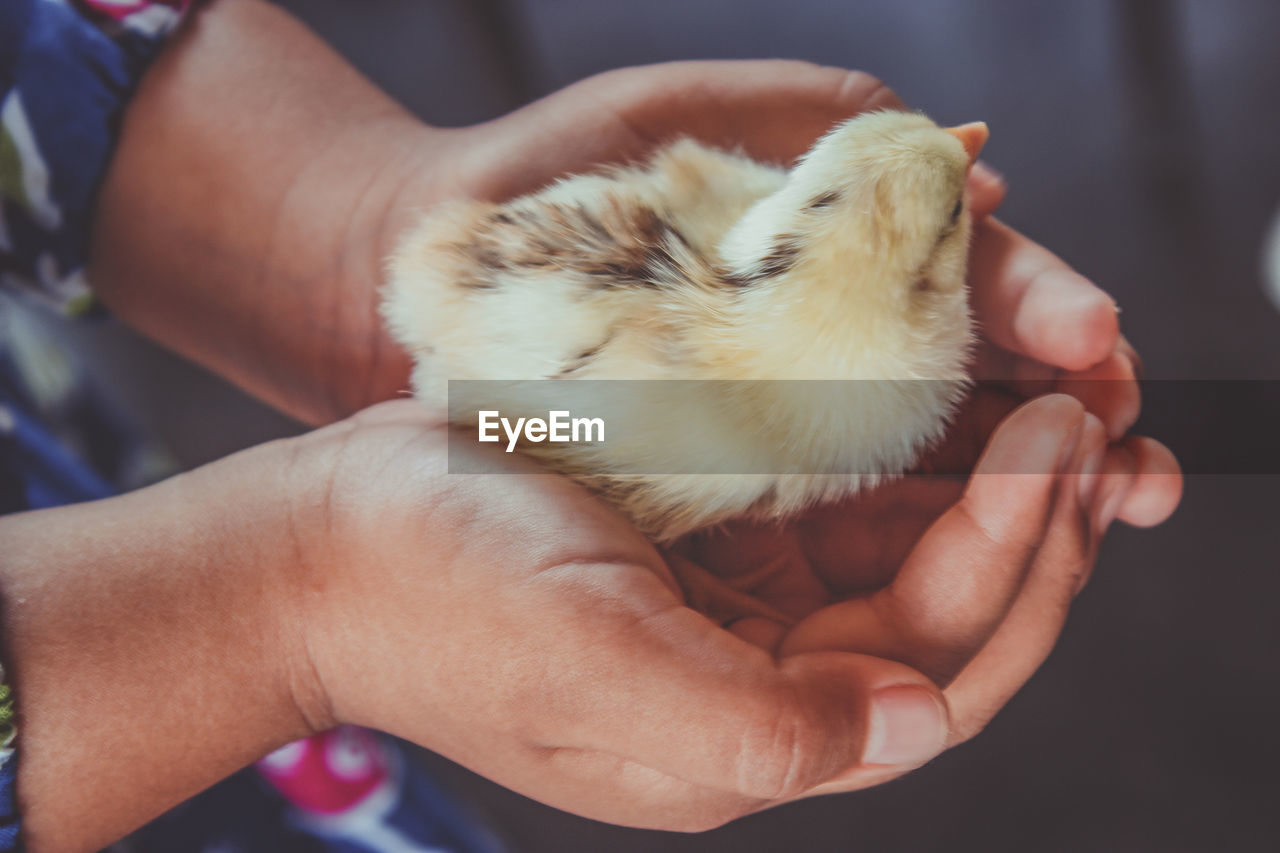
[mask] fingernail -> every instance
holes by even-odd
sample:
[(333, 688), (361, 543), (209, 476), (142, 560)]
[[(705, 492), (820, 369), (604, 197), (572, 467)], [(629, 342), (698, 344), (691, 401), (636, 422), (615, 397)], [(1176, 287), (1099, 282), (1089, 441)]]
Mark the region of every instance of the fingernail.
[(1105, 442), (1087, 452), (1079, 470), (1078, 491), (1078, 499), (1082, 507), (1089, 507), (1093, 505), (1093, 501), (1099, 482), (1099, 474), (1105, 454), (1106, 446)]
[(1082, 418), (1080, 423), (1073, 429), (1064, 442), (1061, 449), (1056, 470), (1058, 474), (1065, 473), (1070, 469), (1075, 458), (1084, 429), (1084, 419)]
[(1104, 460), (1105, 473), (1100, 476), (1101, 484), (1100, 491), (1095, 500), (1095, 523), (1099, 532), (1105, 532), (1118, 516), (1124, 502), (1133, 486), (1137, 471), (1136, 461), (1128, 449), (1123, 446), (1117, 446), (1114, 454), (1109, 454)]
[(1082, 451), (1082, 456), (1078, 469), (1078, 480), (1077, 484), (1079, 504), (1083, 507), (1092, 507), (1100, 480), (1099, 476), (1105, 457), (1107, 446), (1105, 425), (1094, 415), (1086, 412), (1085, 418), (1086, 424), (1095, 424), (1092, 430), (1093, 436), (1101, 438), (1092, 446)]
[(945, 711), (931, 693), (920, 687), (909, 685), (899, 685), (876, 690), (872, 697), (867, 744), (863, 756), (864, 763), (887, 765), (919, 765), (938, 755), (944, 748), (947, 735), (947, 721)]

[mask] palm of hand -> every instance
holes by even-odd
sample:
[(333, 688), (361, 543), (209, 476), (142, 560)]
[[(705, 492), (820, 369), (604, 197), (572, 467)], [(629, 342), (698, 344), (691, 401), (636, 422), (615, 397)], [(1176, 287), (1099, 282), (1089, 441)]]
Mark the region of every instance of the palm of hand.
[[(848, 601), (866, 601), (890, 586), (924, 534), (963, 494), (965, 483), (999, 420), (1020, 402), (1013, 396), (985, 388), (965, 404), (940, 447), (933, 449), (913, 471), (839, 503), (816, 507), (797, 518), (769, 525), (742, 521), (688, 536), (673, 549), (675, 559), (689, 559), (734, 590), (748, 595), (788, 618), (786, 623), (759, 617), (738, 618), (725, 627), (763, 648), (782, 653), (828, 647), (850, 651), (874, 651), (843, 646), (841, 640), (858, 634), (845, 626), (839, 637), (822, 637), (823, 617), (810, 618), (825, 608)], [(906, 663), (911, 655), (905, 648), (891, 657)], [(875, 652), (893, 652), (882, 641)], [(956, 673), (937, 673), (945, 682)]]

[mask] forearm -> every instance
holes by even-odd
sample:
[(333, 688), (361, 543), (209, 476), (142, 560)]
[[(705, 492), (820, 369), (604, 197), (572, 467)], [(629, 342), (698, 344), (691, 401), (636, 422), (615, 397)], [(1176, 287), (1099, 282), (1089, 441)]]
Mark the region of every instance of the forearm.
[(99, 848), (281, 744), (308, 733), (290, 693), (286, 672), (290, 642), (266, 603), (277, 600), (278, 568), (290, 558), (286, 549), (263, 546), (279, 540), (265, 473), (234, 459), (226, 462), (124, 497), (0, 519), (0, 618), (5, 658), (18, 702), (18, 793), (28, 845), (33, 850), (74, 850)]
[(223, 374), (255, 394), (306, 421), (323, 422), (408, 386), (403, 355), (385, 343), (376, 309), (382, 259), (389, 251), (406, 184), (451, 136), (417, 122), (287, 14), (259, 0), (219, 0), (195, 14), (148, 73), (127, 112), (119, 145), (100, 197), (94, 221), (90, 277), (96, 291), (119, 316), (163, 344)]

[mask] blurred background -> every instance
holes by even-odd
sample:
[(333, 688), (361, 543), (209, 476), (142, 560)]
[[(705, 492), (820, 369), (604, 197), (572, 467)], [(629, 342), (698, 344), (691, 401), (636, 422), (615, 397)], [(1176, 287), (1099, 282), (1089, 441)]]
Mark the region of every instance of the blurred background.
[[(788, 57), (869, 70), (943, 124), (985, 119), (993, 133), (984, 158), (1008, 177), (1011, 191), (1001, 215), (1116, 295), (1127, 333), (1155, 380), (1214, 380), (1185, 397), (1162, 390), (1151, 432), (1194, 460), (1205, 447), (1266, 447), (1280, 442), (1272, 381), (1280, 377), (1280, 317), (1265, 285), (1264, 248), (1280, 207), (1280, 3), (1270, 0), (1076, 0), (1070, 3), (1012, 3), (1005, 0), (650, 0), (644, 3), (556, 0), (289, 0), (282, 2), (378, 83), (431, 124), (460, 125), (488, 119), (588, 75), (617, 66), (690, 58)], [(1243, 851), (1280, 849), (1280, 574), (1277, 556), (1280, 467), (1272, 459), (1255, 470), (1247, 457), (1232, 467), (1192, 461), (1184, 505), (1170, 522), (1155, 531), (1116, 530), (1055, 654), (982, 736), (902, 780), (875, 790), (780, 808), (698, 837), (633, 831), (573, 818), (512, 794), (436, 757), (425, 757), (521, 851)], [(180, 465), (191, 466), (299, 427), (206, 374), (107, 323), (77, 330), (71, 338), (112, 393), (164, 439)], [(1243, 379), (1257, 380), (1246, 397), (1226, 391)]]

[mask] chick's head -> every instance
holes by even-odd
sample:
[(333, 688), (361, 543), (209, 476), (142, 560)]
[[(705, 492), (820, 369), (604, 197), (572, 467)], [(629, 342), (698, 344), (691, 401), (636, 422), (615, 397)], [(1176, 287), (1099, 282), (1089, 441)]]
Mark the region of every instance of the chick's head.
[(969, 168), (986, 138), (986, 126), (980, 123), (942, 130), (923, 114), (881, 111), (846, 122), (821, 139), (791, 174), (786, 192), (794, 205), (802, 198), (810, 200), (799, 211), (795, 224), (815, 249), (827, 248), (837, 255), (858, 249), (874, 253), (875, 265), (896, 278), (915, 278), (914, 283), (952, 292), (962, 287), (968, 235), (964, 188)]
[(945, 129), (918, 113), (878, 112), (856, 117), (834, 128), (794, 167), (784, 187), (752, 208), (727, 237), (722, 249), (726, 262), (745, 280), (773, 285), (759, 288), (759, 298), (774, 302), (781, 316), (793, 316), (813, 332), (857, 342), (859, 352), (851, 356), (852, 373), (871, 378), (888, 373), (901, 377), (939, 378), (962, 367), (971, 335), (965, 280), (971, 226), (965, 191), (967, 175), (988, 134), (984, 123)]

